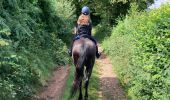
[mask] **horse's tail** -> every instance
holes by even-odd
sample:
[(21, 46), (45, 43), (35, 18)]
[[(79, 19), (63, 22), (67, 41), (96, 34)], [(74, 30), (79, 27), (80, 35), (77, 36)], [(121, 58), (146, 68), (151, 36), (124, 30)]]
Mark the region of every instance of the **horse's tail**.
[(83, 73), (84, 69), (84, 62), (86, 57), (86, 53), (87, 49), (86, 51), (86, 45), (83, 45), (83, 47), (81, 51), (79, 53), (79, 57), (77, 61), (76, 68), (75, 78), (71, 89), (71, 93), (70, 97), (72, 97), (76, 94), (77, 90), (78, 89), (81, 82), (83, 78), (83, 75), (84, 71)]

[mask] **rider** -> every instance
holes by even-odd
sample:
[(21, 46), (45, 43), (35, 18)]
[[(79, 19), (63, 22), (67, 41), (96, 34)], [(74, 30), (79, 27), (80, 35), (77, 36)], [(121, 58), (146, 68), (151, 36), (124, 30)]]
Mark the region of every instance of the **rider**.
[(71, 47), (69, 51), (69, 55), (72, 56), (72, 50), (73, 42), (81, 36), (83, 35), (83, 37), (86, 37), (93, 41), (96, 45), (96, 57), (98, 58), (100, 57), (100, 53), (98, 52), (98, 48), (96, 40), (92, 37), (91, 33), (92, 29), (92, 23), (90, 17), (90, 11), (89, 7), (85, 6), (84, 6), (81, 11), (81, 14), (78, 19), (77, 22), (75, 33), (76, 34), (71, 44)]

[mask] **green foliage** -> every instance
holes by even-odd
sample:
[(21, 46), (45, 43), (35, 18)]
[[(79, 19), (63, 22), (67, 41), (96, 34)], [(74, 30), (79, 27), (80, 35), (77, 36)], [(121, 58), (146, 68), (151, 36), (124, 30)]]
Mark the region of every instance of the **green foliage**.
[(119, 76), (127, 90), (128, 94), (132, 100), (170, 100), (170, 78), (170, 73), (169, 75), (170, 67), (170, 53), (169, 55), (170, 49), (169, 50), (170, 44), (170, 9), (169, 5), (164, 5), (160, 8), (147, 12), (139, 12), (135, 11), (136, 6), (133, 6), (133, 9), (128, 12), (130, 13), (123, 21), (119, 21), (118, 26), (114, 28), (111, 36), (108, 40), (104, 41), (103, 45), (105, 52), (109, 54), (115, 67), (116, 67)]
[(93, 27), (93, 32), (92, 32), (94, 36), (100, 44), (101, 43), (107, 38), (110, 37), (111, 33), (112, 26), (111, 28), (111, 26), (106, 24), (107, 23), (101, 23), (99, 24), (95, 27)]
[[(33, 95), (36, 92), (36, 88), (40, 86), (45, 84), (45, 80), (50, 74), (50, 70), (57, 66), (69, 63), (66, 51), (66, 46), (62, 39), (65, 36), (71, 33), (71, 30), (75, 16), (74, 14), (74, 6), (71, 6), (71, 2), (63, 0), (5, 0), (1, 0), (0, 3), (0, 99), (5, 100), (23, 100), (23, 99)], [(67, 9), (67, 12), (60, 12), (61, 9)]]
[(127, 11), (129, 10), (131, 2), (132, 3), (136, 3), (138, 5), (138, 9), (141, 10), (143, 10), (147, 8), (147, 3), (153, 3), (154, 0), (83, 0), (80, 2), (77, 1), (79, 0), (71, 0), (76, 7), (76, 12), (78, 16), (81, 12), (81, 8), (85, 5), (89, 6), (91, 10), (91, 15), (93, 23), (100, 23), (101, 21), (106, 23), (109, 24), (117, 24), (116, 21), (116, 20), (118, 17), (126, 15)]

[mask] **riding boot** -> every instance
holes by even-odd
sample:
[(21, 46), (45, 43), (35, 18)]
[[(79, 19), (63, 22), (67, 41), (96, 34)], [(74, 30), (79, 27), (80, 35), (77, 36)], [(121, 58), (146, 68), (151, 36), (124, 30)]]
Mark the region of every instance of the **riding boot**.
[(72, 50), (74, 39), (71, 43), (71, 45), (68, 51), (69, 56), (71, 57), (72, 55)]
[(78, 35), (74, 35), (72, 41), (71, 40), (71, 45), (68, 51), (68, 53), (71, 58), (72, 55), (72, 50), (74, 41), (80, 38), (80, 36)]
[(99, 58), (101, 54), (98, 52), (98, 46), (96, 44), (96, 58)]

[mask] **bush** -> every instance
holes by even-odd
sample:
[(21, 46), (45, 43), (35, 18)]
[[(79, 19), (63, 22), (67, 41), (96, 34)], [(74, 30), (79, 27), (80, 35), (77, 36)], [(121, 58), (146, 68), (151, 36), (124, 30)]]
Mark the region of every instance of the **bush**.
[[(62, 39), (63, 39), (64, 35), (70, 33), (73, 23), (74, 13), (73, 15), (74, 10), (69, 1), (61, 0), (55, 0), (57, 1), (51, 0), (1, 0), (0, 3), (0, 99), (5, 100), (22, 100), (32, 95), (36, 92), (36, 88), (41, 85), (45, 84), (45, 80), (50, 74), (51, 70), (56, 66), (63, 65), (68, 63), (68, 58), (66, 52), (66, 46)], [(67, 12), (63, 13), (58, 11), (58, 9), (63, 9), (63, 7), (69, 8)], [(62, 18), (66, 15), (72, 15), (66, 18)]]
[(113, 29), (111, 37), (107, 40), (102, 43), (105, 49), (105, 52), (109, 54), (123, 84), (126, 87), (128, 94), (132, 100), (170, 100), (170, 78), (170, 74), (168, 73), (170, 70), (170, 59), (169, 61), (170, 56), (169, 52), (170, 42), (170, 9), (169, 5), (163, 5), (161, 8), (152, 10), (148, 12), (138, 12), (134, 10), (131, 10), (129, 15), (122, 21), (120, 21), (117, 27)]

